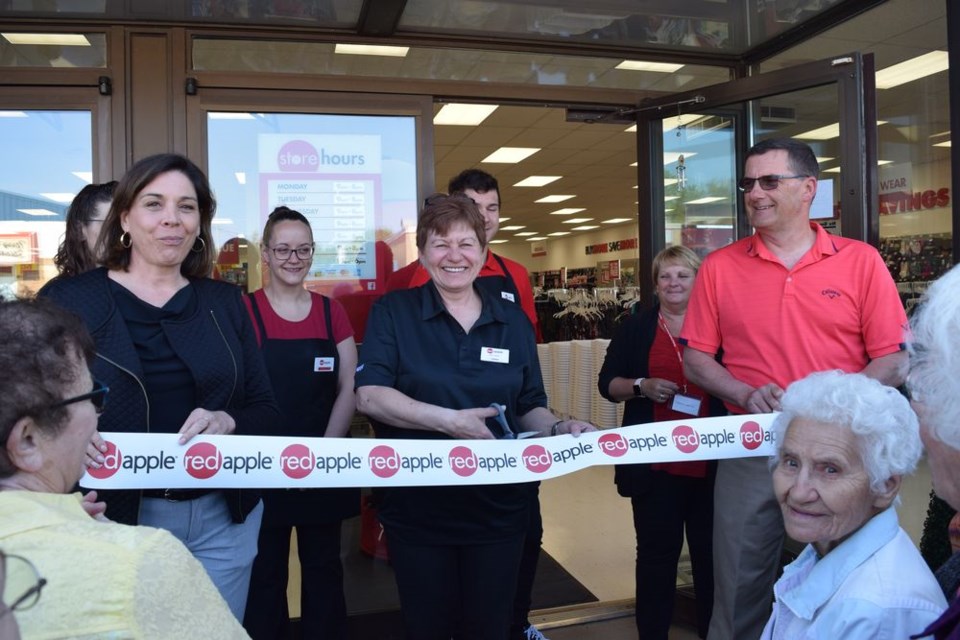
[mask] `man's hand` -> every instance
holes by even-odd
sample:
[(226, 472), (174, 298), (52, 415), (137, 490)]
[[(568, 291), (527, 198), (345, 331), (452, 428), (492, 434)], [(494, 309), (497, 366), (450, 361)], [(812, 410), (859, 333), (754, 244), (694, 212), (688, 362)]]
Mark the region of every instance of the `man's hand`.
[(769, 413), (781, 410), (780, 400), (784, 394), (784, 390), (774, 383), (769, 383), (761, 387), (755, 389), (747, 395), (740, 405), (748, 413), (754, 414)]

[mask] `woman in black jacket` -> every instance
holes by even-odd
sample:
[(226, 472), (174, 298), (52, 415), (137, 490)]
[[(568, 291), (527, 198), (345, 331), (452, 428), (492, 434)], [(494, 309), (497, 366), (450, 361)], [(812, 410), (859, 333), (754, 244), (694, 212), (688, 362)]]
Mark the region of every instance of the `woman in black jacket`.
[[(678, 561), (682, 547), (685, 527), (696, 589), (697, 618), (699, 637), (706, 637), (713, 602), (712, 539), (714, 461), (617, 465), (615, 479), (620, 495), (631, 498), (637, 541), (635, 622), (641, 639), (666, 640), (672, 619)], [(705, 393), (684, 378), (682, 370), (682, 349), (677, 340), (700, 261), (696, 254), (681, 245), (662, 250), (654, 259), (652, 269), (658, 302), (652, 309), (627, 317), (609, 345), (604, 363), (598, 377), (598, 388), (602, 396), (613, 402), (626, 401), (623, 426), (714, 415), (717, 407)]]
[[(124, 431), (179, 434), (178, 442), (184, 446), (197, 434), (266, 433), (277, 422), (279, 413), (239, 288), (207, 278), (213, 263), (212, 219), (216, 204), (204, 173), (186, 157), (163, 153), (137, 162), (119, 182), (97, 248), (105, 266), (72, 278), (52, 281), (39, 293), (80, 315), (96, 342), (96, 359), (92, 366), (94, 376), (110, 388), (111, 402), (100, 419), (99, 428), (105, 432)], [(180, 539), (203, 565), (238, 619), (242, 621), (262, 513), (259, 493), (205, 489), (184, 490), (172, 489), (102, 492), (110, 518), (121, 523), (150, 525), (167, 529)], [(104, 456), (94, 452), (92, 467), (105, 463)]]

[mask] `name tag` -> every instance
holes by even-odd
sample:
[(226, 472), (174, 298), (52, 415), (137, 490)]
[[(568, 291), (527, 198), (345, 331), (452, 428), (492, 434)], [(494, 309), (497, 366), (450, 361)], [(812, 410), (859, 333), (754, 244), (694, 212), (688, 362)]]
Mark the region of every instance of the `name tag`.
[(700, 408), (702, 399), (696, 397), (680, 394), (678, 394), (673, 397), (672, 410), (694, 416), (699, 415)]
[(509, 349), (503, 349), (486, 347), (482, 347), (480, 357), (481, 361), (499, 363), (509, 363)]
[(316, 357), (314, 360), (314, 372), (330, 372), (334, 371), (335, 365), (335, 357)]
[(501, 298), (504, 299), (508, 300), (511, 302), (516, 302), (515, 297), (512, 293), (506, 291), (502, 291), (501, 294)]

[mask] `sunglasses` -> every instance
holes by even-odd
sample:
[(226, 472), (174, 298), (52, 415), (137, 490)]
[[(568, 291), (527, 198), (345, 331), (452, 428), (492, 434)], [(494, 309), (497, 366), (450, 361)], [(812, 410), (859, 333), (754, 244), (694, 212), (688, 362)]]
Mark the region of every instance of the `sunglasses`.
[(93, 380), (93, 388), (90, 392), (73, 397), (65, 399), (53, 405), (53, 407), (59, 407), (88, 400), (91, 401), (98, 415), (102, 413), (106, 405), (106, 399), (109, 388), (98, 380)]
[(737, 185), (741, 192), (751, 192), (756, 182), (759, 182), (761, 189), (765, 191), (769, 191), (777, 189), (781, 180), (798, 179), (812, 177), (806, 174), (789, 175), (770, 174), (752, 178), (745, 177), (740, 179)]

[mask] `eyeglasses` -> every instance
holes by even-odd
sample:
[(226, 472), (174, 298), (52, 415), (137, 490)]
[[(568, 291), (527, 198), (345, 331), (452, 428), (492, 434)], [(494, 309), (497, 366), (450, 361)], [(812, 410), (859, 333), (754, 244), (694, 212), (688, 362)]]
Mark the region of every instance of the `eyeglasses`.
[(294, 253), (295, 253), (300, 260), (307, 260), (311, 258), (314, 252), (314, 244), (298, 246), (295, 250), (287, 246), (274, 247), (271, 250), (273, 254), (278, 260), (285, 261), (290, 259)]
[(98, 415), (102, 413), (106, 405), (107, 394), (110, 389), (100, 381), (93, 380), (93, 388), (90, 392), (66, 399), (52, 405), (54, 408), (84, 401), (89, 399), (93, 404)]
[(807, 174), (789, 175), (770, 174), (752, 178), (745, 177), (740, 179), (738, 183), (738, 189), (742, 192), (751, 192), (755, 183), (759, 182), (761, 189), (765, 191), (769, 191), (777, 189), (781, 180), (807, 178), (812, 176)]
[(0, 612), (0, 617), (10, 612), (23, 611), (31, 608), (39, 601), (42, 589), (47, 584), (47, 580), (41, 577), (35, 565), (27, 559), (17, 555), (6, 554), (0, 551), (0, 560), (3, 566), (4, 584), (3, 594), (9, 595), (7, 606), (4, 610)]

